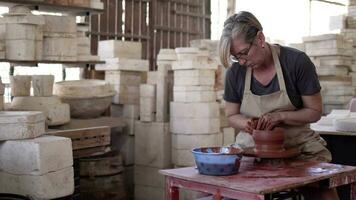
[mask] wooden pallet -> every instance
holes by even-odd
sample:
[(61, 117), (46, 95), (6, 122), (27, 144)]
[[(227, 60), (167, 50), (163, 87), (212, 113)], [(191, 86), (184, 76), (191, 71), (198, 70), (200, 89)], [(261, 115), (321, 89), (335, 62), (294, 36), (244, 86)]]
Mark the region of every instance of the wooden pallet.
[(93, 127), (76, 129), (60, 130), (51, 130), (47, 131), (47, 134), (50, 135), (66, 137), (71, 138), (72, 142), (72, 146), (74, 157), (75, 158), (81, 157), (85, 157), (101, 153), (105, 153), (107, 150), (107, 148), (110, 144), (110, 127), (106, 126), (100, 126), (98, 127)]

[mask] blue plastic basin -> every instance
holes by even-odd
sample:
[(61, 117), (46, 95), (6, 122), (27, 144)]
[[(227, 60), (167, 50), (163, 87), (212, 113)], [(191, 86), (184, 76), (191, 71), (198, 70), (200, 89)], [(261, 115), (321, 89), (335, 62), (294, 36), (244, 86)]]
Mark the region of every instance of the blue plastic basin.
[(242, 156), (242, 150), (238, 148), (232, 147), (204, 147), (202, 148), (196, 148), (192, 150), (199, 173), (206, 175), (222, 176), (226, 175), (230, 175), (238, 173)]

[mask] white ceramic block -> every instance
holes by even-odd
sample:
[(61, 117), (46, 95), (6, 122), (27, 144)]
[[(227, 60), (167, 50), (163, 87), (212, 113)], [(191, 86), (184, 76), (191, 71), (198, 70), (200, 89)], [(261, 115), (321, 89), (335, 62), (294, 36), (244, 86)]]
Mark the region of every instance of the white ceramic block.
[(349, 68), (345, 66), (319, 66), (321, 67), (316, 67), (316, 71), (319, 76), (344, 76), (348, 74)]
[(207, 103), (189, 103), (171, 102), (170, 106), (171, 115), (171, 119), (174, 118), (217, 118), (220, 116), (220, 112), (219, 105), (217, 102)]
[(138, 200), (164, 200), (165, 198), (165, 192), (164, 188), (158, 187), (154, 187), (138, 185), (135, 185), (135, 199)]
[(335, 119), (333, 124), (334, 124), (335, 129), (338, 131), (355, 132), (356, 130), (356, 118), (345, 118), (343, 119)]
[(152, 71), (147, 73), (147, 82), (150, 84), (154, 84), (156, 87), (156, 121), (163, 122), (168, 121), (169, 103), (171, 100), (170, 94), (172, 93), (173, 80), (173, 76), (172, 72), (166, 71)]
[(36, 38), (36, 31), (37, 25), (31, 24), (22, 24), (8, 23), (10, 24), (6, 24), (6, 37), (5, 35), (6, 40), (35, 40)]
[(31, 82), (31, 76), (23, 75), (19, 75), (15, 76), (10, 76), (11, 91), (11, 95), (16, 97), (17, 96), (30, 96)]
[(148, 60), (137, 59), (117, 58), (107, 58), (109, 59), (105, 59), (106, 64), (97, 64), (95, 67), (95, 69), (99, 71), (118, 70), (133, 71), (144, 72), (149, 71), (149, 64)]
[(129, 135), (134, 135), (135, 133), (135, 121), (138, 119), (130, 118), (123, 118), (123, 119), (126, 124), (126, 125), (123, 130), (123, 133)]
[(140, 97), (140, 120), (144, 122), (150, 122), (155, 121), (155, 115), (156, 107), (155, 98), (153, 97)]
[(0, 95), (0, 111), (3, 111), (4, 109), (4, 96), (2, 95)]
[(140, 97), (146, 97), (155, 98), (156, 96), (156, 86), (152, 84), (141, 84), (140, 87)]
[(177, 70), (175, 71), (174, 72), (174, 86), (213, 86), (215, 83), (215, 71), (213, 70)]
[(34, 96), (41, 96), (43, 97), (48, 96), (52, 96), (53, 94), (53, 93), (54, 75), (33, 75), (32, 78), (32, 85)]
[(125, 85), (138, 86), (141, 84), (142, 80), (142, 73), (137, 72), (119, 71), (105, 71), (105, 81), (111, 84), (120, 85)]
[(121, 85), (111, 84), (110, 86), (112, 90), (116, 92), (116, 94), (126, 95), (127, 94), (135, 95), (139, 96), (139, 92), (140, 92), (139, 86), (125, 85)]
[(6, 59), (15, 60), (31, 60), (29, 61), (35, 60), (36, 56), (36, 44), (35, 40), (28, 40), (25, 39), (21, 40), (7, 40), (5, 41), (6, 55), (5, 54)]
[(133, 119), (138, 119), (139, 117), (139, 106), (137, 105), (123, 105), (123, 117)]
[(194, 92), (174, 92), (173, 94), (174, 98), (173, 96), (175, 102), (193, 103), (194, 102), (215, 102), (216, 100), (216, 92), (212, 91), (208, 91), (198, 92), (192, 91)]
[(117, 104), (122, 104), (126, 105), (124, 104), (135, 105), (139, 105), (140, 98), (138, 93), (136, 94), (116, 94), (112, 99), (112, 103)]
[(77, 29), (76, 20), (75, 16), (60, 16), (48, 15), (44, 15), (45, 23), (44, 27), (43, 25), (43, 30), (45, 33), (45, 34), (49, 32), (50, 33), (72, 33), (76, 34)]
[(172, 148), (175, 149), (180, 149), (191, 150), (198, 147), (217, 147), (222, 145), (223, 140), (222, 136), (224, 136), (220, 133), (204, 134), (194, 134), (190, 135), (184, 134), (178, 134), (172, 133)]
[(3, 18), (3, 22), (9, 24), (31, 24), (40, 25), (44, 25), (45, 23), (44, 17), (41, 15), (33, 15), (29, 14), (21, 15), (9, 15), (3, 14), (7, 16)]
[(135, 128), (135, 164), (148, 166), (162, 168), (169, 167), (171, 164), (171, 137), (169, 131), (169, 123), (156, 122), (148, 123), (136, 121)]
[(63, 37), (47, 36), (49, 37), (44, 37), (43, 44), (43, 59), (46, 60), (53, 60), (57, 59), (61, 61), (73, 61), (77, 60), (77, 42), (76, 37)]
[(223, 146), (230, 146), (230, 145), (235, 143), (235, 132), (234, 128), (228, 127), (227, 128), (223, 128)]
[(325, 88), (324, 89), (323, 87), (321, 93), (323, 97), (324, 95), (331, 96), (354, 96), (356, 93), (355, 93), (356, 88), (353, 86), (338, 86), (332, 87), (334, 86), (330, 86)]
[(182, 53), (188, 54), (188, 53), (192, 54), (196, 54), (200, 52), (199, 48), (193, 47), (177, 47), (179, 48), (175, 48), (175, 52), (178, 54), (184, 54)]
[(219, 132), (220, 124), (220, 119), (218, 118), (172, 118), (172, 116), (170, 122), (171, 124), (170, 129), (172, 133), (189, 134), (208, 134), (215, 133)]
[(36, 138), (32, 139), (18, 140), (10, 140), (0, 143), (0, 170), (8, 173), (20, 175), (22, 174), (31, 175), (43, 175), (54, 171), (58, 171), (65, 168), (69, 167), (73, 165), (72, 144), (70, 138), (61, 137), (53, 136), (43, 136)]
[(115, 57), (122, 58), (141, 59), (142, 55), (142, 44), (139, 42), (122, 41), (114, 40), (104, 40), (99, 42), (98, 49), (98, 55), (99, 55), (101, 59), (112, 58), (117, 58)]
[(49, 126), (61, 125), (69, 122), (70, 120), (70, 109), (69, 104), (67, 104), (61, 103), (60, 99), (56, 96), (44, 97), (39, 97), (30, 96), (26, 97), (14, 97), (12, 102), (11, 103), (11, 110), (22, 111), (42, 111), (46, 118), (46, 124)]
[(144, 166), (142, 165), (135, 165), (134, 170), (134, 181), (135, 185), (149, 186), (154, 187), (159, 187), (164, 188), (165, 186), (165, 177), (161, 174), (158, 171), (162, 168)]
[(0, 141), (7, 140), (24, 139), (35, 138), (40, 136), (45, 133), (45, 116), (40, 112), (35, 111), (23, 112), (10, 111), (8, 112), (0, 112)]
[(210, 86), (214, 85), (215, 81), (215, 77), (203, 77), (199, 76), (195, 77), (191, 76), (192, 77), (178, 77), (174, 76), (174, 85), (177, 86)]
[(4, 193), (17, 194), (29, 197), (32, 199), (52, 199), (67, 196), (74, 192), (74, 173), (72, 167), (68, 167), (61, 170), (53, 172), (48, 173), (41, 176), (27, 175), (15, 175), (0, 171), (0, 193)]
[(209, 69), (216, 70), (218, 66), (218, 64), (215, 60), (205, 57), (198, 57), (197, 59), (191, 60), (182, 60), (174, 61), (172, 64), (172, 70), (179, 70), (196, 69)]
[(176, 149), (172, 149), (172, 163), (175, 165), (183, 167), (194, 166), (196, 165), (195, 162), (193, 155), (191, 151), (192, 150), (180, 149), (182, 150)]
[(330, 104), (346, 104), (350, 102), (350, 100), (354, 98), (353, 96), (329, 96), (325, 95), (322, 97), (323, 103)]

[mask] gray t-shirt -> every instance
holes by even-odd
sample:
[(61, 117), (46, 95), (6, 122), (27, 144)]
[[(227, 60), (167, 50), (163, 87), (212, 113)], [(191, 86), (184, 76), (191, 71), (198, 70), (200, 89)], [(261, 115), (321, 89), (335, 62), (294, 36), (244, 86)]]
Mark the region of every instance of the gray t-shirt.
[[(280, 54), (279, 58), (284, 78), (286, 85), (287, 93), (293, 105), (298, 109), (303, 108), (303, 104), (301, 96), (308, 95), (312, 95), (318, 93), (321, 89), (317, 74), (316, 73), (315, 67), (308, 56), (303, 52), (293, 48), (280, 46)], [(235, 62), (227, 71), (226, 74), (224, 98), (225, 101), (235, 103), (241, 103), (243, 100), (244, 87), (245, 83), (246, 67), (242, 66)], [(278, 77), (276, 76), (265, 86), (262, 84), (252, 76), (251, 81), (251, 90), (254, 95), (264, 95), (279, 91)]]

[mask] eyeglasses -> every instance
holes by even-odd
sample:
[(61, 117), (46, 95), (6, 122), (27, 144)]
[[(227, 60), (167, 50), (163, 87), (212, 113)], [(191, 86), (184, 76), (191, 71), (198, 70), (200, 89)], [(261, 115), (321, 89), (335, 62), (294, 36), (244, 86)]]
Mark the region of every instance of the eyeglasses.
[(253, 42), (251, 42), (248, 48), (242, 52), (238, 54), (234, 55), (231, 55), (230, 57), (233, 62), (240, 62), (240, 59), (243, 57), (249, 56), (248, 55), (252, 46)]

